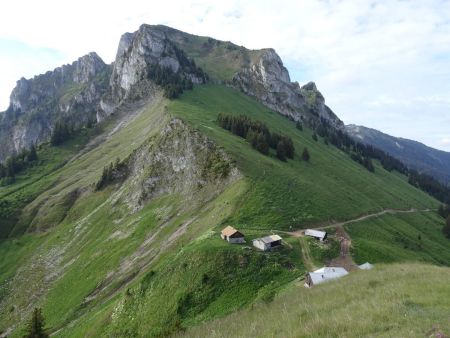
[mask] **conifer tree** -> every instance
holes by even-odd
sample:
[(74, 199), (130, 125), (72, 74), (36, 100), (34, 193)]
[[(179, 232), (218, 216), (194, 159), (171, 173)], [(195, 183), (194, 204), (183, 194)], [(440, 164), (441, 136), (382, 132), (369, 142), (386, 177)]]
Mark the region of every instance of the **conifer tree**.
[(35, 308), (33, 311), (32, 316), (28, 324), (24, 338), (45, 338), (49, 337), (49, 336), (44, 327), (45, 325), (44, 319), (41, 308)]
[(29, 153), (27, 155), (27, 161), (30, 162), (36, 161), (38, 158), (38, 157), (35, 145), (33, 143), (30, 148)]
[(310, 159), (310, 155), (308, 149), (305, 147), (302, 154), (302, 159), (305, 161), (309, 161)]
[(286, 155), (285, 146), (284, 142), (280, 141), (279, 140), (276, 150), (276, 154), (277, 158), (281, 160), (282, 161), (286, 161)]
[(443, 229), (443, 232), (446, 237), (450, 239), (450, 215), (447, 217), (446, 224)]
[(256, 144), (256, 149), (263, 154), (267, 155), (269, 152), (269, 145), (266, 139), (266, 138), (262, 132), (260, 132), (257, 137)]

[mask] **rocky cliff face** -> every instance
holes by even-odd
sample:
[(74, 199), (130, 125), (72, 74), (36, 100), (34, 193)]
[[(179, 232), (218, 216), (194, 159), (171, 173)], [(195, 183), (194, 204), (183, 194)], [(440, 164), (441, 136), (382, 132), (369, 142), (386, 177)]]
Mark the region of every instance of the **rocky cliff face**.
[(196, 72), (195, 66), (193, 66), (182, 50), (177, 47), (174, 42), (169, 39), (165, 31), (155, 28), (155, 26), (143, 25), (135, 33), (125, 33), (120, 40), (110, 82), (111, 90), (111, 94), (102, 102), (105, 112), (109, 112), (124, 101), (128, 99), (137, 99), (151, 96), (155, 89), (153, 82), (149, 75), (149, 67), (156, 65), (163, 68), (170, 69), (172, 73), (182, 75), (190, 80), (195, 84), (200, 84), (205, 82), (204, 78)]
[(10, 106), (6, 112), (0, 115), (0, 161), (4, 160), (8, 155), (16, 152), (23, 148), (28, 148), (33, 144), (40, 143), (48, 140), (57, 121), (63, 120), (75, 128), (85, 125), (90, 121), (95, 120), (101, 97), (107, 90), (110, 71), (110, 66), (106, 65), (96, 53), (90, 53), (69, 65), (65, 65), (54, 70), (30, 79), (21, 78), (12, 92), (10, 98)]
[(298, 82), (291, 82), (289, 74), (276, 52), (272, 49), (254, 51), (228, 43), (188, 34), (163, 26), (142, 25), (135, 33), (125, 33), (120, 40), (115, 61), (112, 66), (107, 66), (94, 52), (82, 57), (70, 65), (66, 65), (29, 80), (23, 78), (19, 80), (11, 95), (11, 103), (8, 111), (0, 115), (0, 161), (23, 148), (29, 148), (31, 144), (44, 142), (48, 140), (57, 121), (63, 120), (75, 128), (81, 127), (94, 119), (98, 122), (108, 117), (123, 103), (142, 99), (151, 100), (158, 88), (155, 84), (154, 73), (155, 68), (170, 70), (170, 73), (195, 84), (206, 83), (206, 76), (196, 65), (194, 61), (214, 73), (213, 79), (231, 84), (246, 94), (254, 97), (268, 107), (296, 121), (302, 120), (307, 124), (314, 125), (320, 119), (325, 119), (337, 128), (343, 127), (343, 123), (325, 104), (324, 98), (312, 82), (300, 88)]
[(126, 165), (122, 167), (122, 172), (117, 173), (119, 178), (127, 177), (125, 181), (121, 186), (126, 187), (121, 195), (121, 199), (134, 211), (138, 210), (150, 200), (156, 197), (167, 194), (176, 194), (188, 199), (192, 202), (196, 201), (202, 203), (214, 197), (228, 185), (240, 177), (240, 173), (226, 153), (220, 149), (211, 141), (199, 133), (191, 129), (178, 119), (170, 119), (157, 135), (150, 139), (139, 148), (125, 161)]
[(317, 89), (316, 85), (311, 82), (302, 87), (296, 82), (291, 82), (289, 74), (276, 52), (272, 49), (268, 49), (263, 51), (262, 55), (249, 67), (243, 69), (235, 75), (232, 82), (234, 86), (246, 94), (255, 97), (262, 103), (272, 109), (296, 121), (302, 120), (312, 123), (319, 118), (325, 119), (331, 124), (338, 128), (342, 128), (344, 123), (325, 105), (325, 101), (322, 95)]

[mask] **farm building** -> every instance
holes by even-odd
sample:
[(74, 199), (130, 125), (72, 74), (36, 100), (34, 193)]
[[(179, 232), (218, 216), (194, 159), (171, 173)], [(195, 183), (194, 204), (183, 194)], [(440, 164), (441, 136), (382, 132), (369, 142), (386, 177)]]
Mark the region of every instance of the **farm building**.
[(221, 232), (221, 238), (229, 242), (230, 243), (245, 243), (244, 235), (240, 232), (234, 228), (230, 226), (225, 227)]
[(264, 237), (253, 240), (253, 246), (263, 251), (267, 251), (279, 246), (281, 246), (282, 242), (281, 244), (282, 238), (278, 235), (272, 235)]
[(318, 284), (322, 283), (338, 278), (342, 277), (348, 274), (347, 270), (341, 267), (323, 267), (323, 268), (316, 270), (312, 272), (308, 273), (305, 283), (305, 287), (311, 287)]
[(315, 230), (311, 229), (307, 229), (305, 232), (305, 236), (308, 236), (313, 237), (320, 240), (320, 241), (324, 241), (327, 237), (327, 233), (324, 231)]
[(365, 270), (369, 270), (373, 268), (373, 265), (368, 262), (365, 263), (358, 266), (359, 268), (360, 269)]

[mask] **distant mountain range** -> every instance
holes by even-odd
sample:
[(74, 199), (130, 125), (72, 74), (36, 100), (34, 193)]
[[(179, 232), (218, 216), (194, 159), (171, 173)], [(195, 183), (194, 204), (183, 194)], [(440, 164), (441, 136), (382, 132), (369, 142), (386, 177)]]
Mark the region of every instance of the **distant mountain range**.
[(362, 143), (372, 145), (399, 159), (409, 167), (425, 174), (432, 176), (441, 182), (448, 185), (450, 182), (450, 153), (432, 148), (413, 140), (395, 137), (367, 127), (354, 125), (347, 125), (346, 130), (349, 135)]

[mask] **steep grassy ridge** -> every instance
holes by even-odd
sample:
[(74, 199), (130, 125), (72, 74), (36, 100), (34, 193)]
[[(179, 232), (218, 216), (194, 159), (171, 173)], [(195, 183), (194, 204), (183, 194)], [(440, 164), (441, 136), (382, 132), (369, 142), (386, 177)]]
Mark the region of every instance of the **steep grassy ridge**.
[[(407, 209), (414, 207), (419, 209), (438, 206), (435, 200), (407, 183), (406, 178), (395, 173), (389, 173), (377, 164), (375, 173), (371, 173), (351, 160), (346, 154), (333, 147), (312, 140), (311, 131), (307, 129), (300, 131), (295, 128), (295, 124), (240, 93), (224, 86), (209, 85), (196, 87), (194, 91), (185, 93), (182, 98), (171, 102), (169, 106), (170, 112), (186, 121), (214, 140), (233, 156), (238, 166), (250, 181), (250, 188), (242, 198), (240, 207), (232, 217), (230, 221), (243, 227), (277, 229), (295, 228), (326, 221), (350, 219), (363, 214), (387, 208)], [(230, 114), (244, 114), (266, 123), (272, 131), (284, 134), (292, 138), (296, 149), (295, 159), (283, 164), (273, 155), (265, 156), (252, 149), (246, 141), (219, 127), (216, 121), (219, 112)], [(312, 157), (309, 163), (301, 160), (301, 152), (307, 146)]]
[(336, 281), (321, 285), (308, 290), (301, 285), (293, 285), (269, 304), (262, 303), (224, 318), (191, 329), (179, 336), (188, 337), (373, 337), (426, 337), (437, 334), (450, 334), (449, 314), (450, 310), (450, 269), (418, 264), (378, 265), (374, 271), (359, 271)]

